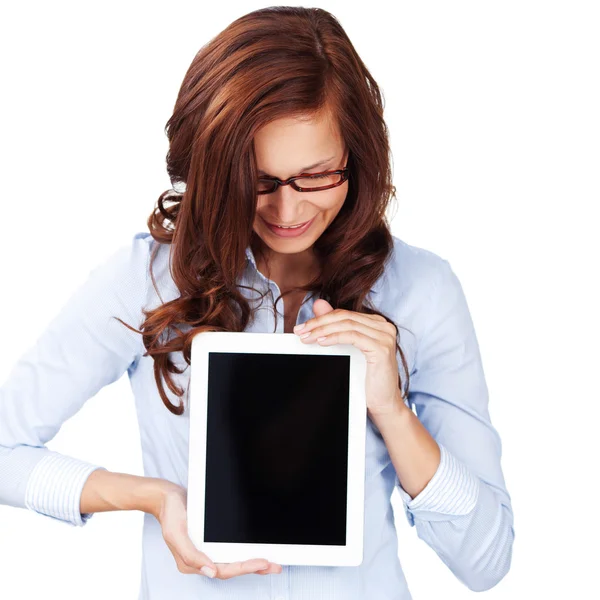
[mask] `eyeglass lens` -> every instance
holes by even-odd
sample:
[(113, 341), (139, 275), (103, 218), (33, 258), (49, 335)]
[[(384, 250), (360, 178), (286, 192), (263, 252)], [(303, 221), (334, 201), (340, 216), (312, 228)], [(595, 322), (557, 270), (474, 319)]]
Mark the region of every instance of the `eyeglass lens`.
[[(340, 182), (343, 176), (342, 174), (339, 173), (335, 174), (324, 174), (302, 177), (294, 181), (300, 187), (306, 189), (319, 189), (319, 188), (336, 184)], [(275, 188), (276, 182), (266, 179), (259, 179), (258, 184), (258, 191), (269, 191)]]

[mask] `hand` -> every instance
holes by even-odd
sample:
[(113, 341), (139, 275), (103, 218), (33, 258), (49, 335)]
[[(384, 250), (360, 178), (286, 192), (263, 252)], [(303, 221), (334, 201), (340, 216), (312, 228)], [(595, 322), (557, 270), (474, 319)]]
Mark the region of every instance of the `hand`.
[(208, 572), (203, 572), (201, 567), (208, 567), (213, 569), (215, 573), (214, 577), (220, 579), (227, 579), (245, 574), (256, 573), (261, 575), (282, 573), (282, 566), (260, 558), (230, 563), (215, 563), (204, 553), (198, 550), (188, 535), (187, 526), (187, 489), (170, 482), (166, 482), (165, 492), (162, 496), (162, 500), (157, 508), (155, 515), (161, 525), (163, 537), (174, 557), (179, 571), (188, 574), (199, 574), (211, 576)]
[[(323, 346), (338, 344), (351, 344), (360, 349), (366, 357), (367, 366), (366, 381), (366, 402), (369, 415), (374, 418), (389, 414), (405, 408), (398, 384), (398, 366), (396, 356), (396, 327), (382, 316), (365, 314), (341, 309), (334, 309), (325, 299), (316, 299), (313, 306), (315, 317), (306, 321), (303, 328), (298, 329), (302, 323), (294, 328), (295, 335), (302, 335), (310, 331), (310, 335), (300, 340), (305, 343), (316, 342)], [(327, 338), (319, 342), (318, 338), (323, 336)]]

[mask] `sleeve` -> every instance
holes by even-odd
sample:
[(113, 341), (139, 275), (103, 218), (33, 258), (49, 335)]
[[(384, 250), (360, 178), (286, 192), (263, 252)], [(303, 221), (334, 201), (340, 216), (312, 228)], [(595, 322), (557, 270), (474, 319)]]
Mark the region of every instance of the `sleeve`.
[(514, 532), (511, 499), (506, 487), (501, 467), (501, 441), (498, 433), (492, 425), (488, 409), (488, 392), (475, 330), (462, 286), (447, 260), (443, 258), (430, 301), (425, 331), (417, 347), (414, 370), (410, 379), (408, 403), (413, 405), (418, 418), (438, 444), (441, 458), (436, 472), (423, 490), (413, 499), (402, 487), (396, 475), (396, 486), (402, 499), (409, 526), (416, 526), (417, 535), (429, 545), (460, 581), (473, 591), (484, 591), (496, 585), (510, 569)]
[(84, 526), (92, 513), (80, 514), (80, 497), (86, 479), (95, 469), (104, 468), (48, 449), (45, 444), (55, 436), (64, 421), (72, 416), (103, 387), (119, 379), (124, 372), (135, 367), (143, 346), (141, 336), (121, 324), (114, 316), (138, 329), (143, 321), (142, 305), (145, 299), (149, 259), (150, 233), (136, 233), (131, 242), (119, 248), (102, 264), (91, 270), (86, 280), (73, 294), (36, 341), (17, 361), (0, 389), (0, 504), (29, 509), (73, 526)]

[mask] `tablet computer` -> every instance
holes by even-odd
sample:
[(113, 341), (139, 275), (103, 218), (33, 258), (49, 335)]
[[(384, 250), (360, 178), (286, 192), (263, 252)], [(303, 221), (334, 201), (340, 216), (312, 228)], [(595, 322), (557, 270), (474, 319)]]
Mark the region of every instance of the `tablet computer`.
[(297, 565), (356, 566), (363, 561), (365, 446), (367, 417), (365, 391), (366, 359), (360, 350), (349, 344), (324, 345), (304, 343), (294, 334), (243, 332), (203, 332), (193, 337), (190, 357), (189, 406), (190, 421), (187, 507), (189, 535), (195, 545), (215, 562), (232, 562), (263, 557), (278, 564)]

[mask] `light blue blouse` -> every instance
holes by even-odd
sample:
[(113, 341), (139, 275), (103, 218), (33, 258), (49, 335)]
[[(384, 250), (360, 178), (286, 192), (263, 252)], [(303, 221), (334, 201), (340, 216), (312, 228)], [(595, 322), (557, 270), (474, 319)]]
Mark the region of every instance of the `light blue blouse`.
[[(374, 305), (400, 325), (400, 341), (411, 373), (408, 403), (440, 446), (441, 460), (435, 475), (414, 499), (401, 486), (381, 435), (367, 416), (365, 495), (364, 560), (358, 567), (283, 566), (283, 573), (263, 576), (254, 574), (224, 580), (180, 573), (154, 516), (144, 514), (140, 600), (244, 599), (249, 600), (406, 600), (412, 598), (398, 557), (398, 543), (390, 498), (394, 488), (399, 490), (408, 522), (462, 583), (473, 591), (487, 590), (499, 582), (510, 568), (514, 535), (512, 506), (501, 468), (501, 440), (490, 420), (487, 389), (477, 339), (463, 290), (447, 259), (394, 238), (394, 248), (384, 272), (369, 293)], [(148, 232), (140, 232), (93, 270), (33, 345), (18, 359), (0, 390), (0, 504), (29, 509), (73, 526), (83, 526), (92, 515), (80, 513), (80, 497), (85, 480), (94, 469), (104, 468), (48, 449), (45, 444), (54, 437), (62, 425), (102, 388), (128, 373), (139, 421), (144, 474), (187, 486), (188, 412), (179, 417), (167, 411), (156, 389), (152, 357), (146, 357), (141, 337), (118, 322), (113, 315), (138, 328), (143, 321), (142, 307), (149, 309), (180, 296), (169, 272), (169, 245), (160, 245), (153, 268), (159, 296), (148, 273), (150, 253), (157, 244)], [(240, 288), (257, 312), (247, 331), (284, 333), (281, 314), (274, 326), (273, 301), (281, 290), (258, 270), (250, 247), (246, 248), (247, 264), (240, 283), (274, 293), (259, 304), (256, 292)], [(297, 324), (311, 319), (314, 296), (308, 292), (298, 314)], [(178, 367), (187, 366), (180, 351), (171, 355)], [(174, 381), (186, 389), (189, 368)], [(175, 405), (180, 400), (165, 389)], [(281, 299), (276, 308), (283, 314)]]

